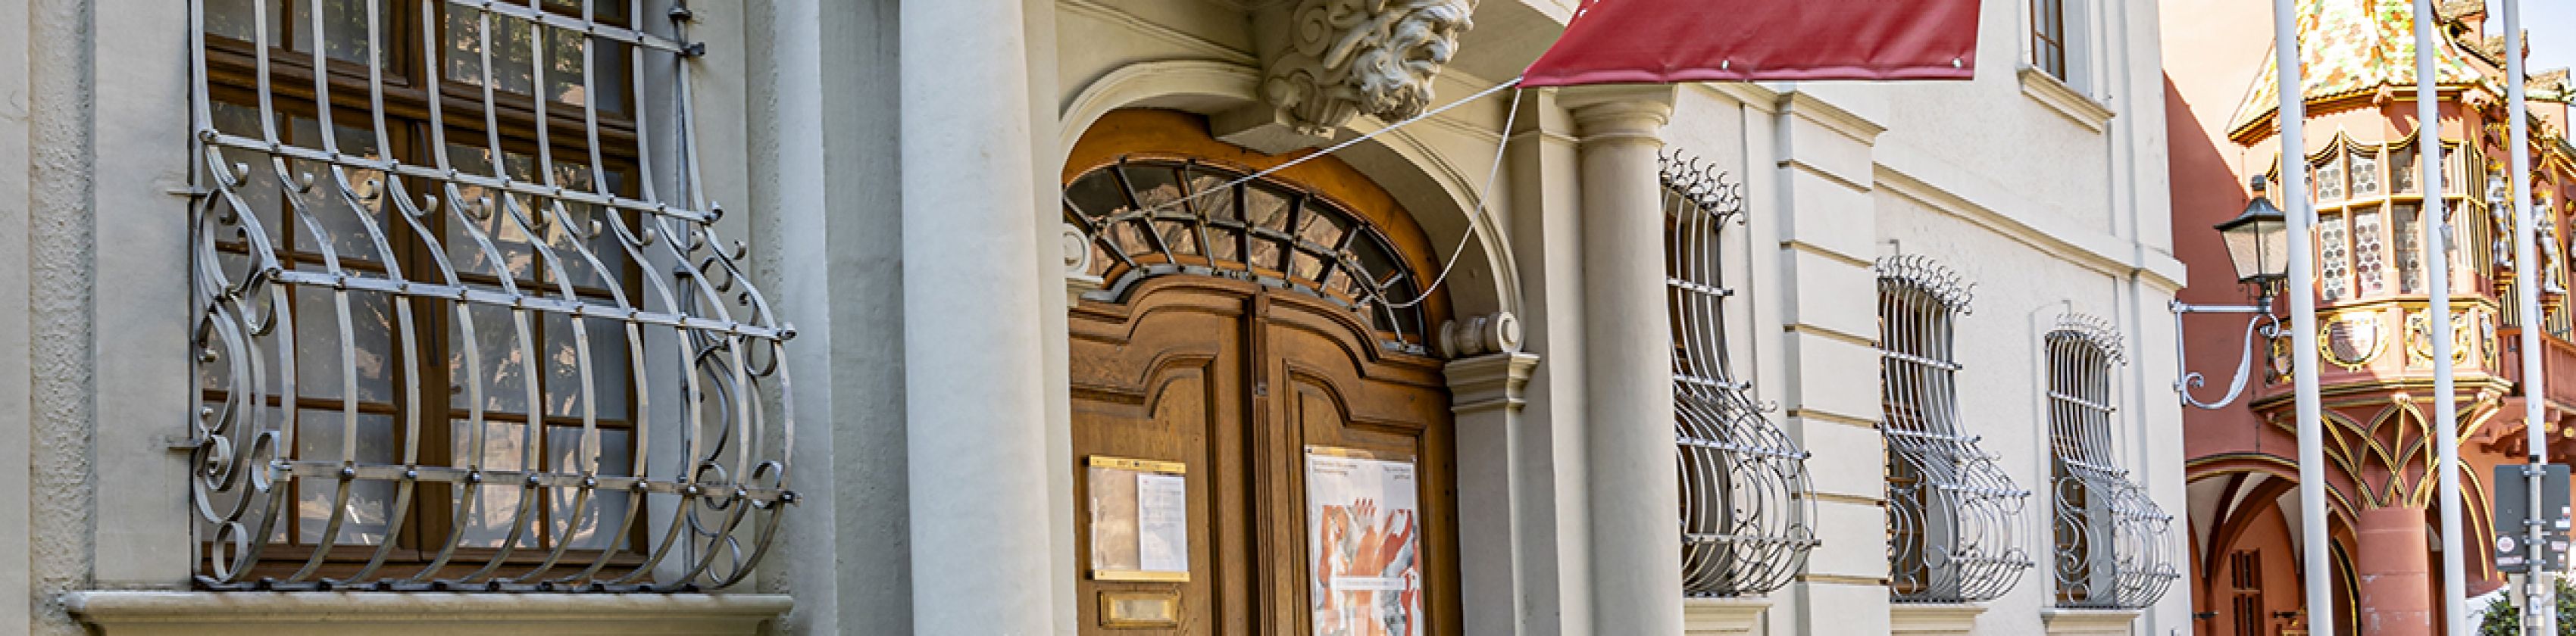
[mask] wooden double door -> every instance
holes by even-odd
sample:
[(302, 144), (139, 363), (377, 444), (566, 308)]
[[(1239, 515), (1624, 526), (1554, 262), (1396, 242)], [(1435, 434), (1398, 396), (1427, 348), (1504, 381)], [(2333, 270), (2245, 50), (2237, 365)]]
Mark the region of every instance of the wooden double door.
[[(1304, 293), (1219, 277), (1178, 275), (1144, 279), (1119, 303), (1082, 301), (1071, 315), (1072, 444), (1076, 459), (1078, 605), (1084, 634), (1316, 634), (1320, 636), (1458, 634), (1459, 628), (1454, 451), (1448, 396), (1436, 360), (1388, 351), (1351, 310)], [(1376, 596), (1371, 604), (1419, 603), (1420, 621), (1354, 620), (1350, 611), (1331, 608), (1360, 601), (1317, 603), (1315, 572), (1336, 556), (1310, 554), (1309, 454), (1319, 452), (1412, 462), (1418, 485), (1418, 542), (1399, 558), (1418, 559), (1419, 593), (1411, 597)], [(1132, 520), (1107, 518), (1136, 513), (1129, 480), (1103, 480), (1094, 465), (1135, 459), (1186, 485), (1186, 572), (1143, 576), (1099, 569), (1096, 545), (1123, 552), (1134, 536)]]

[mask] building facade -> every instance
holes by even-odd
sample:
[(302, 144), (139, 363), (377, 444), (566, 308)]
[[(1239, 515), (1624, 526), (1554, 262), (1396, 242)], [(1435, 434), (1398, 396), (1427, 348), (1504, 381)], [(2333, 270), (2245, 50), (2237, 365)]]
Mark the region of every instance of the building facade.
[[(2571, 177), (2564, 70), (2534, 73), (2529, 82), (2534, 208), (2542, 218), (2539, 267), (2515, 267), (2509, 197), (2503, 41), (2481, 2), (2439, 2), (2439, 125), (2418, 128), (2412, 4), (2323, 0), (2298, 3), (2306, 71), (2304, 136), (2317, 218), (2317, 289), (2317, 298), (2332, 554), (2338, 632), (2434, 633), (2442, 591), (2432, 435), (2453, 429), (2461, 440), (2464, 537), (2470, 596), (2495, 593), (2505, 580), (2495, 572), (2491, 497), (2496, 465), (2522, 463), (2527, 447), (2524, 400), (2543, 399), (2551, 431), (2559, 430), (2576, 383), (2557, 377), (2571, 353), (2564, 277)], [(2268, 333), (2241, 314), (2185, 317), (2186, 348), (2194, 369), (2211, 371), (2213, 385), (2194, 392), (2200, 400), (2218, 400), (2217, 376), (2251, 344), (2256, 357), (2239, 402), (2186, 414), (2194, 605), (2204, 634), (2274, 634), (2302, 628), (2314, 614), (2304, 607), (2295, 434), (2287, 332)], [(2237, 3), (2197, 2), (2170, 7), (2165, 47), (2176, 253), (2193, 266), (2184, 302), (2245, 305), (2255, 293), (2238, 285), (2212, 225), (2237, 215), (2252, 197), (2248, 183), (2277, 184), (2280, 160), (2268, 11)], [(2425, 276), (2427, 258), (2450, 262), (2457, 423), (2430, 426), (2435, 401)], [(2448, 256), (2426, 254), (2417, 130), (2433, 130), (2444, 149), (2442, 198), (2457, 248)], [(2536, 399), (2523, 380), (2515, 285), (2540, 284), (2546, 385)], [(2180, 28), (2171, 15), (2225, 16)], [(2553, 462), (2573, 449), (2551, 444)]]
[(1985, 4), (1974, 81), (1502, 88), (1561, 32), (1575, 6), (1553, 0), (1095, 0), (815, 3), (385, 0), (200, 0), (186, 10), (75, 0), (9, 0), (0, 53), (0, 252), (26, 255), (0, 275), (0, 401), (1, 438), (28, 440), (0, 469), (29, 478), (0, 494), (1, 592), (28, 599), (0, 616), (35, 633), (526, 633), (2165, 634), (2186, 628), (2183, 448), (2168, 304), (2185, 278), (2168, 209), (2158, 6), (2089, 0)]

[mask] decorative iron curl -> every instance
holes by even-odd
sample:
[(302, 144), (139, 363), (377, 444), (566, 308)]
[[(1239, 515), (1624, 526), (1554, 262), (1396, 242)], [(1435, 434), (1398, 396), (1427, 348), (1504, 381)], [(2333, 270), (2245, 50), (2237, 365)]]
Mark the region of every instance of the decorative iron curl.
[(2068, 607), (2141, 608), (2153, 605), (2179, 574), (2172, 556), (2171, 517), (2120, 466), (2115, 436), (2114, 368), (2126, 365), (2117, 333), (2107, 320), (2083, 314), (2067, 314), (2045, 337), (2053, 484), (2052, 547), (2057, 603)]
[(1901, 284), (1915, 289), (1946, 306), (1955, 314), (1970, 314), (1975, 283), (1965, 280), (1963, 275), (1936, 260), (1924, 255), (1914, 254), (1900, 254), (1881, 258), (1875, 263), (1873, 270), (1880, 280), (1880, 287), (1884, 291), (1892, 284)]
[(1953, 335), (1955, 318), (1968, 312), (1972, 286), (1941, 263), (1918, 255), (1899, 255), (1878, 262), (1882, 360), (1882, 399), (1886, 420), (1880, 427), (1887, 446), (1887, 519), (1891, 536), (1888, 548), (1894, 601), (1955, 603), (1993, 600), (2011, 590), (2034, 563), (2017, 537), (2029, 491), (2016, 484), (1998, 463), (2000, 458), (1979, 448), (1980, 437), (1965, 434), (1958, 423)]
[[(1716, 166), (1677, 148), (1670, 148), (1659, 155), (1659, 177), (1667, 196), (1679, 198), (1719, 221), (1731, 220), (1739, 224), (1744, 223), (1745, 201), (1744, 196), (1745, 184), (1739, 180), (1730, 181), (1727, 173)], [(1668, 215), (1673, 205), (1667, 204)]]

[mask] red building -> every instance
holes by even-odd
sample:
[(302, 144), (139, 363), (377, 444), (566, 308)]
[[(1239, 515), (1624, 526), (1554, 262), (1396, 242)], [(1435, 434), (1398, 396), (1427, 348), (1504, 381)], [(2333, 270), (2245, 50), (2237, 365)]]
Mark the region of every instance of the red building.
[[(2541, 281), (2527, 280), (2512, 263), (2511, 206), (2500, 206), (2508, 158), (2501, 28), (2491, 28), (2479, 0), (2441, 2), (2440, 121), (2432, 128), (2446, 149), (2443, 193), (2458, 249), (2450, 257), (2458, 422), (2428, 425), (2435, 399), (2424, 290), (2423, 189), (2418, 182), (2413, 17), (2406, 0), (2301, 0), (2298, 13), (2304, 50), (2305, 155), (2315, 207), (2316, 287), (2317, 306), (2333, 580), (2337, 633), (2427, 633), (2440, 611), (2433, 436), (2449, 429), (2461, 436), (2470, 594), (2488, 593), (2503, 583), (2491, 568), (2489, 502), (2494, 465), (2519, 462), (2525, 451), (2518, 319), (2511, 307), (2515, 284), (2542, 284), (2546, 410), (2553, 458), (2576, 457), (2576, 340), (2570, 340), (2566, 232), (2576, 195), (2576, 148), (2567, 141), (2566, 70), (2537, 73), (2529, 82), (2534, 210), (2544, 210)], [(2243, 396), (2214, 410), (2185, 409), (2193, 593), (2199, 634), (2243, 636), (2303, 633), (2305, 623), (2296, 458), (2288, 334), (2252, 336), (2253, 359)], [(2277, 182), (2280, 162), (2270, 4), (2237, 0), (2168, 1), (2163, 31), (2176, 256), (2191, 266), (2183, 303), (2245, 305), (2256, 292), (2239, 284), (2213, 224), (2236, 216), (2250, 201), (2249, 181)], [(2214, 376), (2190, 394), (2203, 401), (2218, 401), (2249, 341), (2245, 314), (2193, 314), (2185, 319), (2186, 368)]]

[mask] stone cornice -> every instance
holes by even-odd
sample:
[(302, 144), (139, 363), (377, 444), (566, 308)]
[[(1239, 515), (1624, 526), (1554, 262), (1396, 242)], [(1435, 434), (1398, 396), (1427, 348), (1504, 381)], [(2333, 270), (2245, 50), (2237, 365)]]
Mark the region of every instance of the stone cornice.
[(1885, 127), (1853, 112), (1819, 98), (1808, 92), (1794, 90), (1777, 94), (1775, 111), (1790, 114), (1815, 123), (1865, 145), (1873, 145), (1877, 136), (1885, 132)]

